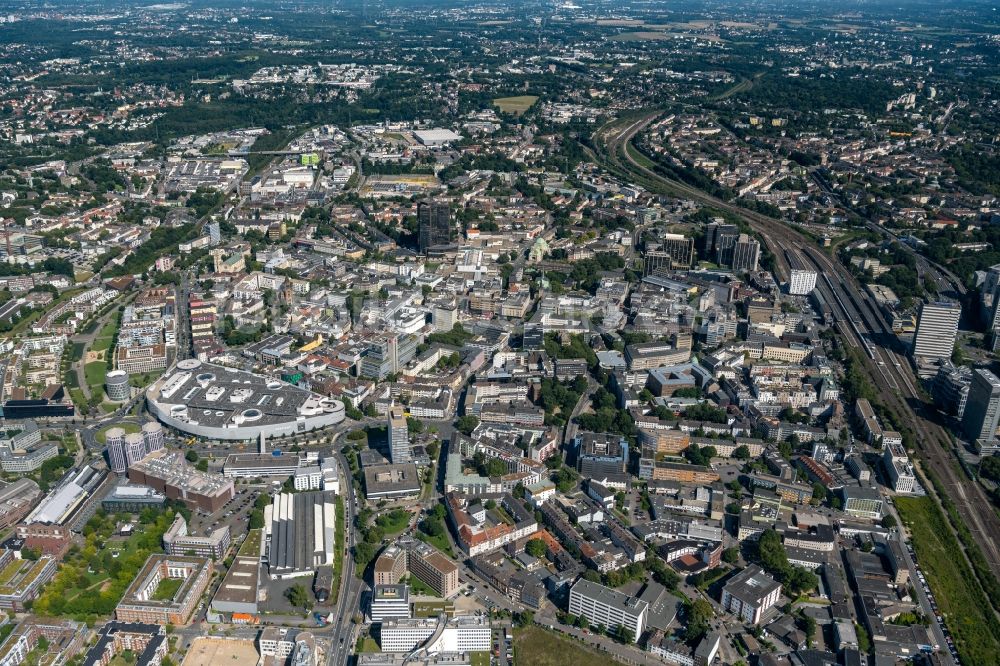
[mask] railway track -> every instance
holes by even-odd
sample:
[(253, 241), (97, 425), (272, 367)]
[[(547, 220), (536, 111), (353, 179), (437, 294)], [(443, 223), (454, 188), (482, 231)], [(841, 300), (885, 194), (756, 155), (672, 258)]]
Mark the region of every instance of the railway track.
[(759, 233), (775, 258), (780, 279), (787, 279), (790, 273), (783, 249), (792, 248), (802, 251), (816, 267), (824, 279), (819, 283), (832, 308), (836, 308), (838, 321), (850, 322), (840, 328), (850, 346), (864, 349), (864, 367), (884, 402), (906, 426), (912, 428), (920, 461), (935, 475), (984, 554), (992, 574), (1000, 580), (1000, 545), (996, 542), (1000, 531), (1000, 521), (982, 487), (964, 474), (957, 463), (950, 434), (942, 426), (928, 418), (935, 411), (926, 402), (918, 390), (919, 385), (902, 350), (891, 348), (896, 337), (887, 327), (867, 297), (863, 288), (845, 268), (825, 254), (812, 248), (812, 241), (796, 230), (775, 219), (717, 198), (693, 186), (661, 175), (639, 161), (634, 153), (633, 138), (652, 123), (661, 113), (656, 109), (617, 123), (613, 122), (599, 129), (595, 136), (595, 145), (604, 144), (606, 151), (602, 163), (610, 171), (653, 192), (687, 198), (742, 218)]

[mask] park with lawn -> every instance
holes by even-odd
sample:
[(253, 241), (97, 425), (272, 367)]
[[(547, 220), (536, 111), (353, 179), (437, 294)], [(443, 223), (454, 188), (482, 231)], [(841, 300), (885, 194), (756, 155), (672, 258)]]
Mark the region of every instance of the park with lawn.
[[(158, 511), (150, 509), (140, 513), (140, 525), (131, 538), (116, 540), (114, 536), (120, 517), (99, 511), (87, 522), (83, 530), (84, 544), (70, 547), (58, 572), (35, 602), (33, 608), (34, 612), (47, 616), (66, 617), (85, 622), (111, 615), (128, 586), (151, 554), (162, 552), (162, 536), (172, 522), (175, 514), (173, 509)], [(157, 596), (171, 594), (168, 588), (157, 588)]]

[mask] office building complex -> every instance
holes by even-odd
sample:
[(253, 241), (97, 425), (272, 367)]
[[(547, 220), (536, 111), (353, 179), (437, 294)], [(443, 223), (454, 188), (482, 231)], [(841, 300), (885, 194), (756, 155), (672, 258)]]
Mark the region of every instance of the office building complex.
[(916, 477), (911, 463), (903, 445), (898, 441), (885, 441), (883, 451), (883, 463), (887, 472), (892, 486), (895, 491), (901, 493), (913, 493), (916, 487)]
[(771, 578), (757, 565), (751, 565), (731, 578), (723, 587), (721, 601), (722, 605), (725, 610), (738, 616), (742, 621), (753, 624), (757, 624), (765, 611), (776, 605), (781, 593), (781, 585)]
[(170, 555), (193, 555), (212, 558), (217, 560), (223, 558), (229, 549), (231, 539), (229, 527), (225, 526), (218, 528), (206, 536), (197, 536), (188, 533), (187, 521), (179, 513), (175, 518), (171, 526), (164, 534), (162, 538), (165, 552)]
[(102, 508), (109, 513), (117, 513), (121, 512), (138, 513), (147, 508), (161, 509), (166, 501), (166, 496), (146, 486), (128, 484), (127, 479), (122, 479), (102, 500)]
[(997, 428), (1000, 423), (1000, 379), (988, 369), (978, 368), (973, 371), (968, 397), (962, 417), (962, 427), (967, 437), (974, 442), (981, 440), (990, 441), (996, 439)]
[(618, 591), (582, 578), (570, 589), (569, 614), (586, 617), (591, 626), (602, 625), (611, 631), (620, 626), (631, 632), (633, 642), (638, 641), (645, 629), (648, 616), (649, 606), (647, 602), (635, 597), (631, 597)]
[[(187, 624), (209, 583), (213, 572), (213, 564), (209, 558), (153, 554), (149, 556), (145, 564), (125, 593), (115, 612), (116, 619), (121, 622), (134, 622), (154, 624)], [(166, 580), (181, 580), (180, 585), (169, 594), (165, 594), (177, 583), (163, 585)]]
[(199, 472), (186, 462), (181, 452), (161, 449), (149, 453), (141, 460), (128, 468), (128, 478), (132, 483), (148, 486), (163, 494), (169, 499), (184, 501), (189, 507), (208, 513), (215, 512), (234, 497), (235, 491), (233, 482), (218, 475)]
[(577, 466), (583, 478), (601, 480), (609, 478), (615, 479), (624, 475), (627, 469), (629, 457), (628, 442), (624, 437), (614, 434), (603, 434), (584, 432), (577, 435), (574, 441), (577, 453)]
[(286, 478), (293, 475), (300, 467), (301, 459), (298, 455), (276, 455), (269, 453), (245, 453), (227, 455), (223, 468), (223, 476), (230, 478), (258, 478), (274, 476)]
[(752, 272), (758, 270), (759, 259), (760, 255), (760, 242), (745, 234), (740, 234), (733, 246), (732, 251), (731, 267), (734, 272)]
[(105, 434), (105, 439), (110, 468), (114, 471), (120, 473), (128, 469), (129, 464), (126, 453), (125, 439), (126, 433), (124, 429), (119, 427), (114, 427), (107, 430)]
[(419, 203), (417, 208), (418, 228), (418, 248), (421, 253), (426, 253), (431, 249), (449, 245), (451, 241), (451, 227), (449, 206), (446, 202), (431, 201)]
[(703, 252), (706, 259), (714, 258), (715, 263), (722, 265), (730, 263), (732, 249), (740, 234), (739, 229), (736, 225), (715, 222), (706, 226), (703, 241)]
[(361, 362), (360, 375), (371, 379), (382, 380), (387, 376), (399, 372), (416, 354), (416, 350), (419, 343), (418, 338), (414, 335), (387, 334), (371, 342), (365, 351)]
[(677, 267), (690, 267), (694, 261), (694, 239), (678, 234), (666, 233), (656, 242), (651, 242), (644, 256), (643, 275), (652, 275), (663, 272), (667, 272)]
[(134, 374), (147, 373), (167, 367), (167, 357), (166, 344), (153, 344), (144, 346), (128, 347), (118, 347), (115, 353), (117, 369), (128, 374)]
[(401, 406), (393, 405), (388, 412), (388, 436), (390, 459), (392, 463), (397, 464), (410, 461), (411, 455), (407, 421)]
[(140, 433), (127, 433), (124, 439), (124, 451), (127, 464), (129, 467), (142, 459), (146, 454), (144, 436)]
[(418, 469), (415, 463), (365, 465), (363, 469), (365, 494), (367, 500), (377, 500), (383, 499), (390, 500), (417, 497), (420, 493), (422, 487)]
[(127, 400), (131, 397), (131, 388), (128, 373), (121, 370), (113, 370), (106, 373), (105, 384), (106, 392), (109, 400), (117, 402), (123, 402)]
[(407, 537), (402, 537), (397, 542), (386, 547), (379, 556), (374, 565), (374, 582), (378, 585), (390, 585), (398, 583), (408, 572), (430, 587), (442, 598), (449, 598), (457, 592), (459, 587), (459, 572), (456, 563), (429, 544)]
[(913, 341), (912, 355), (917, 358), (932, 361), (942, 359), (949, 359), (953, 353), (961, 311), (961, 306), (955, 302), (938, 302), (924, 303), (921, 308), (916, 331)]
[(117, 474), (123, 474), (128, 469), (129, 465), (126, 454), (125, 439), (125, 433), (124, 429), (116, 427), (108, 430), (105, 434), (109, 464), (110, 469)]
[(381, 584), (374, 587), (371, 597), (370, 608), (370, 615), (372, 622), (382, 622), (389, 619), (398, 618), (411, 618), (411, 609), (409, 599), (409, 587), (404, 584)]
[(164, 430), (160, 423), (151, 421), (146, 423), (142, 426), (141, 430), (145, 445), (145, 449), (147, 453), (159, 450), (164, 447)]
[(931, 385), (931, 393), (935, 407), (961, 420), (963, 418), (971, 387), (973, 369), (967, 366), (956, 366), (949, 361), (942, 361), (939, 366), (938, 371)]
[(491, 628), (488, 618), (478, 615), (461, 615), (451, 618), (399, 618), (382, 622), (379, 632), (381, 651), (390, 653), (410, 652), (432, 638), (431, 644), (423, 645), (425, 651), (431, 653), (465, 653), (490, 651), (491, 643)]
[(1000, 264), (990, 267), (984, 276), (983, 281), (979, 286), (981, 297), (981, 319), (987, 325), (987, 330), (991, 335), (990, 343), (992, 352), (1000, 349)]
[(793, 249), (787, 249), (785, 253), (790, 269), (790, 274), (788, 284), (788, 293), (792, 295), (807, 295), (815, 288), (818, 274), (805, 261), (800, 252)]

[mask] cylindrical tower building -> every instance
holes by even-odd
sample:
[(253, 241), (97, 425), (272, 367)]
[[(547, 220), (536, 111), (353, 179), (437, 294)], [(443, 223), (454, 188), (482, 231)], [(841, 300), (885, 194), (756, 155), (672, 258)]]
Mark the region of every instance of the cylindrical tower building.
[(144, 440), (146, 454), (164, 448), (164, 433), (162, 425), (159, 422), (146, 422), (142, 427), (142, 433)]
[(129, 464), (127, 459), (125, 443), (125, 432), (123, 428), (116, 427), (109, 429), (106, 433), (106, 442), (110, 469), (117, 474), (123, 474), (127, 469)]
[(145, 442), (142, 433), (128, 433), (125, 437), (125, 448), (127, 463), (129, 467), (146, 456)]
[(112, 370), (106, 374), (106, 380), (105, 385), (107, 396), (111, 401), (120, 402), (127, 401), (131, 396), (131, 387), (129, 383), (129, 377), (127, 373), (121, 370)]

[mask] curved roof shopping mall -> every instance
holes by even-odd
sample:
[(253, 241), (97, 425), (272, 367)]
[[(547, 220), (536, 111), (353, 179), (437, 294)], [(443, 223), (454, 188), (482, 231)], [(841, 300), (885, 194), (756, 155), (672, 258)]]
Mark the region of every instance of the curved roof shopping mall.
[(163, 423), (178, 430), (200, 437), (227, 440), (245, 440), (306, 432), (340, 423), (345, 419), (345, 407), (340, 401), (325, 397), (272, 378), (191, 359), (183, 359), (155, 382), (146, 392), (148, 409)]

